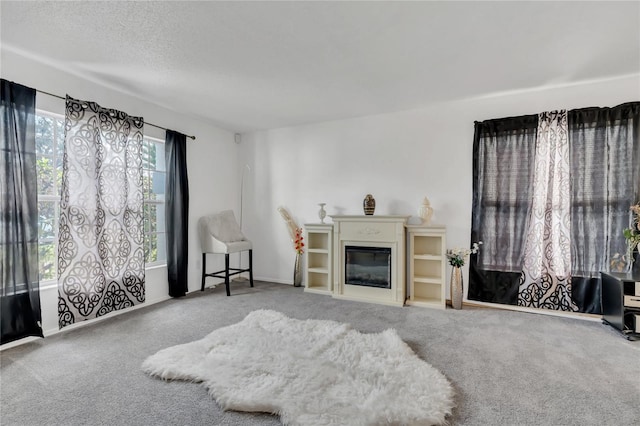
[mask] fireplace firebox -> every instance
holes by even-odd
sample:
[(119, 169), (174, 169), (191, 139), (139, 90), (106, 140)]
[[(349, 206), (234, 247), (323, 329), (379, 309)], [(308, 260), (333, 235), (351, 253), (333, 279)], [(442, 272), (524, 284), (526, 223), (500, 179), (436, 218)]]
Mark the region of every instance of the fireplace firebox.
[(391, 248), (383, 247), (355, 246), (346, 245), (345, 248), (345, 284), (390, 289), (391, 289)]

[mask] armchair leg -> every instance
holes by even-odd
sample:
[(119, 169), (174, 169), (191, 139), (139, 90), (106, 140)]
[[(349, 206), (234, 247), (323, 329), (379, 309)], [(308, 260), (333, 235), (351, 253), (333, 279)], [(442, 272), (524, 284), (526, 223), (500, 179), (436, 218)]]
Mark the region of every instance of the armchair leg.
[(229, 253), (225, 253), (225, 280), (226, 292), (227, 296), (230, 296), (230, 289), (229, 270)]
[(206, 270), (206, 253), (202, 253), (202, 274), (201, 291), (204, 291), (205, 287), (205, 280), (206, 274), (205, 276)]
[(251, 249), (247, 252), (249, 252), (249, 265), (250, 283), (250, 287), (254, 287), (253, 277), (252, 258), (252, 249)]

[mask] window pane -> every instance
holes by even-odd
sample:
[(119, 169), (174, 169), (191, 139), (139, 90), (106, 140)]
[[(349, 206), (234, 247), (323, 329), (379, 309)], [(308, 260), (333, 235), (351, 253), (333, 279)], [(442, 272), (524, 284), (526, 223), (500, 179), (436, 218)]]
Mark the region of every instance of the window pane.
[(36, 116), (35, 137), (37, 155), (53, 155), (53, 142), (54, 138), (53, 129), (53, 119), (48, 117)]
[(143, 169), (156, 170), (156, 144), (146, 139), (145, 138), (143, 145), (142, 157), (143, 161)]
[(39, 229), (38, 236), (39, 240), (52, 241), (55, 237), (56, 211), (56, 203), (52, 201), (40, 201), (38, 204), (38, 225)]
[(145, 237), (150, 231), (150, 205), (148, 204), (144, 204), (143, 207), (143, 220), (144, 228), (143, 232), (145, 233)]
[(147, 170), (143, 170), (143, 195), (145, 200), (150, 199), (151, 185), (151, 181), (150, 172)]
[(166, 171), (165, 158), (164, 143), (154, 142), (156, 151), (156, 170), (161, 171)]
[(149, 228), (148, 232), (157, 232), (157, 205), (153, 204), (148, 204), (149, 224)]
[(56, 195), (56, 191), (54, 179), (56, 172), (54, 169), (54, 165), (52, 157), (47, 157), (39, 156), (37, 159), (37, 177), (38, 193), (46, 195)]
[(159, 232), (164, 232), (166, 231), (165, 226), (165, 204), (158, 204), (155, 211), (156, 215), (156, 231)]
[(40, 280), (52, 280), (56, 278), (56, 259), (55, 246), (53, 242), (48, 243), (44, 243), (40, 242), (38, 247), (39, 253), (39, 262)]
[(144, 225), (144, 233), (163, 232), (165, 231), (165, 213), (164, 204), (155, 204), (147, 203), (143, 205)]
[(156, 246), (157, 252), (156, 261), (166, 261), (166, 234), (164, 233), (158, 233), (156, 236), (157, 245)]
[(151, 262), (150, 259), (150, 249), (149, 238), (148, 234), (145, 234), (144, 251), (145, 259), (145, 263), (147, 263)]
[(151, 263), (152, 262), (156, 262), (157, 260), (157, 254), (158, 238), (157, 234), (153, 233), (149, 234), (148, 235), (148, 242), (149, 252), (147, 258), (147, 262)]
[(152, 192), (151, 199), (160, 200), (164, 201), (165, 185), (165, 173), (163, 172), (151, 171), (152, 183), (152, 189), (151, 187)]

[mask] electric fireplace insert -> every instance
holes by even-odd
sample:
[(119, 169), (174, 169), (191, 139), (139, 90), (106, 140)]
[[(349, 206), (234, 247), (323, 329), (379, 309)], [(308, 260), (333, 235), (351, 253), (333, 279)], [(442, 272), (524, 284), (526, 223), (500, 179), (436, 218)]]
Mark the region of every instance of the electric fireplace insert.
[(345, 284), (391, 289), (391, 248), (379, 247), (351, 246), (345, 246)]

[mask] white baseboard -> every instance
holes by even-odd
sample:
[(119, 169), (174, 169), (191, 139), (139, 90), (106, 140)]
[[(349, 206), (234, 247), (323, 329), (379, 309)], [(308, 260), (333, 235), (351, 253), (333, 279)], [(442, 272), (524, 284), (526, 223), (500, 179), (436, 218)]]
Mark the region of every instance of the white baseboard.
[[(121, 314), (149, 306), (158, 303), (171, 299), (172, 298), (168, 295), (149, 301), (148, 299), (143, 303), (121, 310), (111, 312), (103, 316), (96, 318), (72, 324), (62, 329), (55, 328), (43, 330), (44, 337), (49, 337), (61, 333), (97, 323), (103, 320), (117, 316)], [(1, 345), (0, 347), (0, 351), (14, 347), (40, 339), (39, 337), (30, 336), (25, 338)]]
[(293, 282), (291, 281), (273, 278), (261, 277), (254, 277), (254, 281), (255, 280), (270, 282), (282, 284), (285, 284), (293, 286)]
[(462, 304), (469, 306), (477, 306), (508, 310), (522, 312), (552, 316), (584, 320), (589, 321), (600, 322), (602, 318), (602, 315), (573, 312), (557, 311), (545, 309), (523, 307), (515, 305), (501, 304), (469, 300), (465, 299)]
[(83, 321), (67, 326), (62, 330), (57, 328), (48, 330), (44, 330), (44, 336), (47, 337), (69, 330), (76, 329), (87, 325), (94, 324), (103, 320), (117, 316), (124, 313), (133, 311), (142, 308), (167, 300), (172, 298), (168, 295), (149, 301), (145, 299), (145, 302), (128, 308), (116, 311), (111, 312), (103, 316), (98, 317), (93, 319)]

